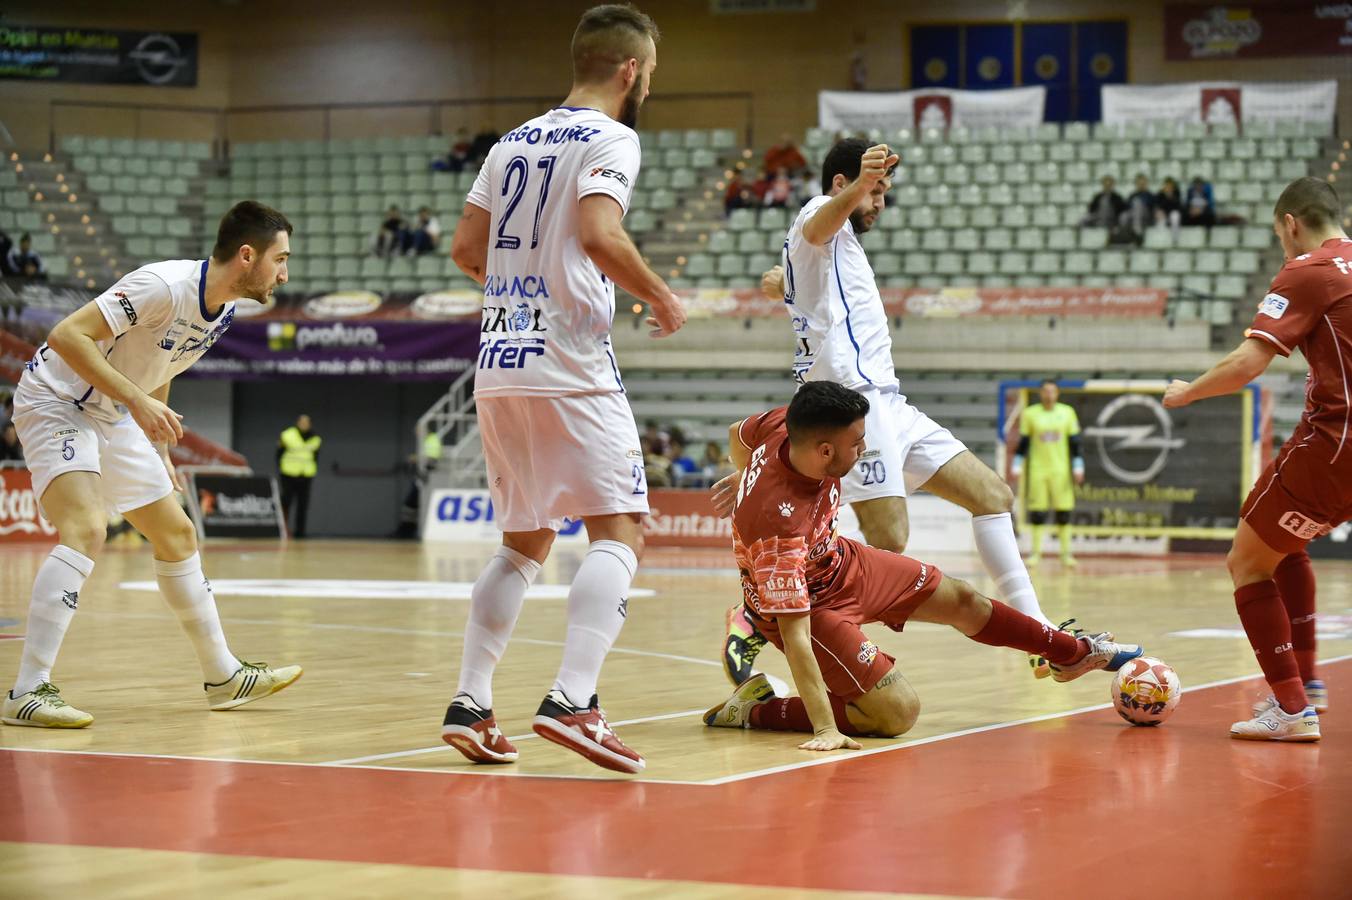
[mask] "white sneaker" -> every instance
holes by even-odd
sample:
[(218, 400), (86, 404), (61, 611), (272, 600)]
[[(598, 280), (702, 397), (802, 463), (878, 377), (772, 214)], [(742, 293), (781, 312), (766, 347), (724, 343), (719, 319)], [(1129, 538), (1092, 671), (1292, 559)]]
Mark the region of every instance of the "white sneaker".
[[(1313, 707), (1316, 713), (1326, 713), (1329, 709), (1327, 688), (1323, 680), (1311, 680), (1303, 683), (1309, 705)], [(1256, 718), (1273, 706), (1278, 705), (1274, 696), (1268, 695), (1255, 702), (1251, 708), (1253, 714)]]
[(93, 723), (93, 716), (68, 704), (62, 699), (56, 686), (45, 682), (32, 691), (14, 697), (10, 691), (6, 693), (0, 712), (0, 721), (9, 725), (56, 728), (83, 728)]
[(288, 666), (272, 670), (266, 663), (249, 663), (241, 660), (241, 668), (228, 680), (220, 684), (204, 684), (210, 709), (218, 711), (230, 710), (280, 691), (296, 681), (304, 673), (300, 666)]
[(1270, 698), (1271, 704), (1251, 720), (1234, 723), (1230, 730), (1231, 737), (1246, 740), (1266, 740), (1296, 742), (1309, 742), (1321, 740), (1318, 715), (1312, 706), (1307, 706), (1303, 712), (1294, 714), (1286, 713), (1275, 700)]
[(1079, 662), (1067, 665), (1050, 664), (1053, 680), (1062, 683), (1072, 681), (1091, 671), (1102, 669), (1115, 673), (1127, 661), (1143, 655), (1143, 649), (1138, 645), (1114, 642), (1112, 633), (1106, 632), (1097, 634), (1078, 634), (1078, 640), (1088, 644), (1088, 652)]
[(776, 697), (773, 687), (764, 673), (758, 673), (741, 684), (729, 699), (709, 710), (703, 716), (703, 720), (708, 727), (748, 728), (751, 710)]

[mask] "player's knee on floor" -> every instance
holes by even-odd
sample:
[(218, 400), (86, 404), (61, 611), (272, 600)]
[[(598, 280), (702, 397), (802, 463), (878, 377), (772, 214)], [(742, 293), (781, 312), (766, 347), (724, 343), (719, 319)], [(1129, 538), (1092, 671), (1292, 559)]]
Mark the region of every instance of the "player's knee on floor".
[(899, 671), (894, 667), (872, 691), (855, 701), (854, 705), (869, 718), (872, 734), (881, 737), (898, 737), (910, 731), (918, 720), (920, 709), (920, 698)]

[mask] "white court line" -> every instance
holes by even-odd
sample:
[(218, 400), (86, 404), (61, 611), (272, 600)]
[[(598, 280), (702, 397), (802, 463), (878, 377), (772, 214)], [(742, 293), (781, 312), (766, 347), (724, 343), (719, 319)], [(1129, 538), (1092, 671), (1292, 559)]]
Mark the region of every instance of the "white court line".
[[(334, 766), (352, 766), (367, 762), (440, 752), (450, 749), (445, 743), (438, 746), (386, 753), (334, 761), (327, 764)], [(701, 714), (707, 710), (698, 709), (619, 721), (608, 723), (613, 727), (682, 718)], [(514, 742), (538, 738), (539, 736), (533, 731), (525, 734), (508, 736), (507, 740)]]
[[(716, 786), (806, 768), (843, 762), (854, 759), (886, 753), (986, 732), (1061, 718), (1110, 708), (1114, 705), (1110, 702), (1062, 712), (1051, 713), (1013, 721), (971, 728), (958, 731), (866, 750), (847, 752), (812, 760), (778, 766), (699, 782), (704, 785)], [(1257, 679), (1263, 676), (1259, 673), (1214, 681), (1183, 689), (1184, 694)], [(1319, 661), (1320, 666), (1352, 660), (1352, 654)]]
[[(256, 625), (304, 629), (337, 630), (416, 636), (445, 637), (464, 637), (463, 632), (399, 628), (384, 626), (294, 621), (283, 619), (260, 619), (229, 617), (222, 617), (222, 623)], [(658, 658), (716, 667), (721, 667), (721, 661), (695, 658), (680, 655), (612, 646), (610, 653)], [(177, 621), (175, 615), (164, 613), (103, 612), (91, 610), (82, 615), (89, 617)], [(514, 643), (558, 647), (563, 647), (565, 642), (540, 639), (514, 637), (510, 638)]]

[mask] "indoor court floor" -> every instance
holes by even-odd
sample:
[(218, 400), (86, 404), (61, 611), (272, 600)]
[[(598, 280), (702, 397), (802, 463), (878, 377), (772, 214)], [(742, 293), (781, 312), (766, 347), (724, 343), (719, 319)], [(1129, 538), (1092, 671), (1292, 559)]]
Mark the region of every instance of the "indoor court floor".
[[(475, 767), (440, 741), (441, 718), (454, 686), (470, 587), (492, 544), (213, 542), (203, 553), (233, 651), (246, 659), (305, 666), (305, 677), (284, 692), (231, 713), (207, 712), (193, 651), (155, 589), (148, 545), (111, 543), (87, 585), (54, 676), (67, 699), (96, 717), (87, 730), (61, 731), (0, 726), (0, 897), (349, 897), (416, 896), (781, 898), (885, 893), (966, 897), (1352, 897), (1352, 724), (1352, 564), (1319, 562), (1321, 656), (1333, 703), (1319, 745), (1232, 742), (1226, 731), (1260, 693), (1256, 662), (1239, 628), (1222, 556), (1085, 560), (1071, 573), (1050, 558), (1034, 576), (1047, 615), (1136, 642), (1177, 668), (1187, 692), (1173, 718), (1159, 729), (1128, 728), (1109, 706), (1109, 675), (1095, 672), (1068, 686), (1033, 679), (1021, 653), (978, 645), (941, 626), (912, 623), (902, 635), (874, 626), (869, 633), (899, 664), (925, 704), (916, 730), (899, 740), (864, 740), (864, 752), (798, 752), (799, 735), (704, 728), (698, 715), (731, 693), (717, 662), (725, 610), (740, 594), (729, 552), (650, 550), (634, 586), (627, 624), (602, 673), (600, 697), (612, 725), (649, 763), (642, 777), (617, 776), (532, 735), (529, 722), (559, 663), (568, 584), (582, 549), (559, 547), (534, 588), (495, 681), (497, 719), (522, 751), (516, 766)], [(8, 687), (18, 663), (31, 579), (48, 548), (9, 545), (0, 550), (0, 679)], [(990, 592), (975, 557), (938, 557), (932, 562)], [(767, 647), (762, 668), (787, 678), (784, 658)]]

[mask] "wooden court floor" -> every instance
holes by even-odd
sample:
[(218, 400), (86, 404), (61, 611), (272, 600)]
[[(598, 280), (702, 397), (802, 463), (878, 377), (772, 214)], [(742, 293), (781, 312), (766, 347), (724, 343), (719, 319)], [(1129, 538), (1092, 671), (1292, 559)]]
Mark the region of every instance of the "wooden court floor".
[[(600, 695), (611, 722), (649, 762), (642, 777), (615, 776), (531, 735), (529, 722), (559, 663), (568, 585), (581, 551), (559, 548), (537, 584), (495, 681), (497, 718), (523, 753), (515, 767), (474, 767), (439, 741), (441, 715), (453, 688), (470, 585), (493, 546), (319, 541), (212, 544), (204, 554), (233, 650), (246, 659), (305, 665), (305, 677), (286, 692), (231, 713), (207, 712), (192, 651), (154, 587), (149, 548), (133, 542), (110, 545), (86, 588), (54, 677), (70, 701), (95, 715), (93, 727), (71, 733), (0, 726), (0, 897), (368, 897), (405, 896), (826, 897), (868, 892), (975, 897), (1075, 897), (1125, 888), (1154, 897), (1348, 897), (1352, 881), (1352, 728), (1340, 709), (1352, 691), (1352, 565), (1319, 563), (1321, 655), (1333, 702), (1321, 744), (1304, 746), (1234, 743), (1225, 734), (1259, 692), (1256, 664), (1240, 631), (1221, 557), (1086, 560), (1072, 573), (1048, 559), (1035, 577), (1047, 615), (1114, 632), (1175, 666), (1189, 691), (1173, 720), (1157, 730), (1128, 728), (1111, 712), (1106, 674), (1065, 685), (1033, 681), (1021, 654), (977, 645), (942, 627), (914, 623), (901, 635), (877, 628), (870, 635), (893, 656), (925, 703), (917, 729), (899, 741), (866, 740), (864, 752), (821, 755), (797, 751), (795, 735), (705, 729), (698, 714), (730, 693), (717, 664), (724, 610), (738, 595), (729, 553), (652, 550), (635, 584), (627, 625), (603, 672)], [(0, 548), (0, 679), (8, 687), (19, 658), (29, 585), (46, 548)], [(989, 591), (975, 558), (956, 556), (931, 561)], [(787, 678), (785, 661), (771, 647), (762, 668)]]

